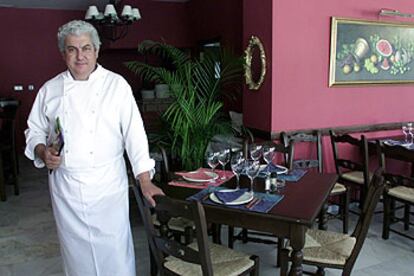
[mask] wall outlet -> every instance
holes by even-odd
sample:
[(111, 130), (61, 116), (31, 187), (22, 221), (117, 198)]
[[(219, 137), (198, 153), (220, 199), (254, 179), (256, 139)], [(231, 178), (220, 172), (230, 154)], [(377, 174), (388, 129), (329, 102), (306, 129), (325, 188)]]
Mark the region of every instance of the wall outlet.
[(23, 91), (23, 85), (14, 85), (13, 89), (14, 91), (19, 92)]

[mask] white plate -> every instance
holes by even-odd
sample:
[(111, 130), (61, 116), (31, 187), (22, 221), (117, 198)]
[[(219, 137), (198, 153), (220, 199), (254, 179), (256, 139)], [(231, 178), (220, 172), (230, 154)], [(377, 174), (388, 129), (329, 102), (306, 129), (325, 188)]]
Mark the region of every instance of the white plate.
[[(211, 178), (207, 179), (203, 179), (193, 178), (186, 176), (182, 176), (183, 178), (184, 179), (191, 182), (209, 182), (215, 180), (219, 177), (218, 174), (211, 172), (205, 171), (204, 173)], [(193, 174), (198, 173), (200, 172), (194, 171), (193, 172), (189, 172), (189, 174)]]
[[(232, 205), (241, 205), (250, 202), (253, 198), (253, 194), (249, 192), (246, 192), (237, 199), (231, 202), (225, 203), (224, 203), (219, 199), (217, 197), (213, 192), (209, 196), (212, 201), (219, 204)], [(220, 190), (220, 192), (232, 192), (235, 190), (233, 189), (222, 189), (224, 190)]]
[[(288, 172), (288, 169), (286, 167), (279, 165), (273, 165), (276, 166), (279, 170), (275, 173), (279, 174), (283, 174)], [(260, 164), (260, 168), (259, 170), (264, 173), (264, 169), (268, 166), (265, 164), (261, 165)]]

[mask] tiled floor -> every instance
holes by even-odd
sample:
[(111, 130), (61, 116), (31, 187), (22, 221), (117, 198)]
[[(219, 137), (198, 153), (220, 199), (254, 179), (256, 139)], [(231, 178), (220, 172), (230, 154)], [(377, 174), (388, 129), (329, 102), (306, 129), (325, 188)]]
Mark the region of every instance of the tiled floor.
[[(46, 171), (34, 169), (29, 162), (22, 157), (20, 178), (21, 194), (17, 196), (13, 196), (11, 186), (7, 191), (9, 196), (7, 202), (0, 202), (0, 276), (55, 276), (62, 275), (61, 261), (55, 227), (48, 192)], [(413, 275), (414, 265), (414, 242), (391, 233), (390, 240), (381, 240), (381, 231), (382, 219), (381, 215), (376, 215), (372, 224), (366, 241), (353, 271), (353, 275)], [(236, 243), (235, 249), (259, 255), (261, 266), (261, 275), (279, 275), (279, 270), (275, 267), (276, 251), (275, 246), (251, 243), (246, 244)], [(142, 226), (136, 218), (136, 210), (132, 210), (131, 214), (136, 252), (137, 275), (149, 275), (149, 260), (145, 235)], [(340, 223), (331, 221), (329, 225), (330, 230), (340, 230)], [(327, 275), (341, 275), (339, 270), (327, 270)], [(357, 216), (352, 216), (353, 226)]]

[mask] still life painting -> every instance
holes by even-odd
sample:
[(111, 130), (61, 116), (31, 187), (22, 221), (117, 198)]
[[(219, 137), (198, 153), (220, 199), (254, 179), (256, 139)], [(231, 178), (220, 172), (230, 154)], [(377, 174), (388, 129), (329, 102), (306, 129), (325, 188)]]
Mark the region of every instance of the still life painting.
[(346, 85), (371, 84), (395, 84), (414, 83), (414, 24), (394, 22), (375, 21), (341, 18), (332, 17), (331, 26), (330, 72), (329, 81), (329, 86)]

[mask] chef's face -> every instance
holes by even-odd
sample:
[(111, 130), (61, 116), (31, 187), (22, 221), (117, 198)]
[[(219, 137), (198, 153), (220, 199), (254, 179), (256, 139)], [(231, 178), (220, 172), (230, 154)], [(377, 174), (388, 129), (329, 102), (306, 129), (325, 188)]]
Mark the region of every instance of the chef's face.
[(75, 80), (87, 80), (89, 76), (94, 70), (97, 62), (98, 52), (95, 48), (91, 40), (91, 36), (87, 34), (83, 34), (78, 36), (74, 35), (68, 35), (65, 40), (65, 49), (62, 55), (70, 72)]

